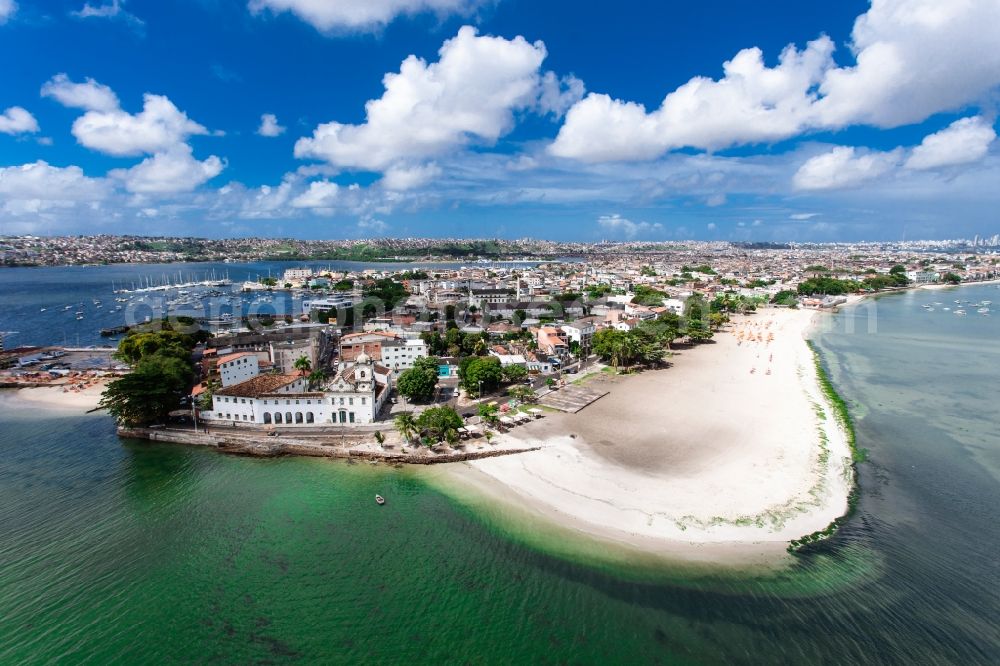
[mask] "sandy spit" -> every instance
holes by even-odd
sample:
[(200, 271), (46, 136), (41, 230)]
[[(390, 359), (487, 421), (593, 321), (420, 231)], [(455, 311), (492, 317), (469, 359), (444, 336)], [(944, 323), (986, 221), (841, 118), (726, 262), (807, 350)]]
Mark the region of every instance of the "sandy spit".
[(680, 351), (672, 359), (673, 367), (629, 376), (601, 376), (589, 381), (602, 383), (611, 393), (576, 414), (552, 414), (503, 436), (524, 445), (543, 447), (537, 452), (467, 463), (454, 472), (468, 485), (581, 533), (649, 552), (698, 559), (732, 560), (734, 555), (757, 559), (767, 553), (783, 553), (786, 542), (823, 528), (845, 512), (854, 477), (847, 440), (818, 386), (812, 354), (804, 342), (817, 312), (770, 308), (752, 316), (736, 318), (714, 343)]

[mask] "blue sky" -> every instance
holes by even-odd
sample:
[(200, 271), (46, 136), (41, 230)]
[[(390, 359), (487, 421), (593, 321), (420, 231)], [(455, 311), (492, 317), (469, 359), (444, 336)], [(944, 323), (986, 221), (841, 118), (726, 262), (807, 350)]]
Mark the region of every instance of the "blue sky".
[(826, 3), (776, 2), (616, 3), (503, 0), (171, 0), (0, 0), (0, 152), (0, 234), (120, 233), (327, 238), (394, 236), (524, 237), (572, 239), (866, 240), (963, 237), (1000, 232), (1000, 172), (995, 127), (1000, 71), (1000, 4), (995, 0), (885, 0)]

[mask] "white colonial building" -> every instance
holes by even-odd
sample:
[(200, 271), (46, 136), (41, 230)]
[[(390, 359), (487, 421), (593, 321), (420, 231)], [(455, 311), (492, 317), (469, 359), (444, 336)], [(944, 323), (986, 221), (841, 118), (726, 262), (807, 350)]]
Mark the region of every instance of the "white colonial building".
[(310, 390), (307, 378), (297, 374), (265, 374), (219, 390), (213, 396), (213, 409), (202, 413), (201, 418), (210, 425), (270, 425), (274, 426), (361, 425), (373, 423), (377, 418), (389, 395), (391, 388), (391, 371), (383, 366), (377, 365), (367, 355), (361, 354), (353, 365), (346, 368), (319, 389)]
[(222, 387), (229, 387), (259, 376), (259, 361), (255, 353), (233, 353), (218, 359), (217, 368), (221, 378)]

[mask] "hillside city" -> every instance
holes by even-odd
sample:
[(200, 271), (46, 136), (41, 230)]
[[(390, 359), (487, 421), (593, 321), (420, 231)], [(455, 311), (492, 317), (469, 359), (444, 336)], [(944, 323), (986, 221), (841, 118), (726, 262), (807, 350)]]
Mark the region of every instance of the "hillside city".
[(635, 253), (662, 255), (688, 251), (725, 255), (737, 254), (746, 249), (789, 249), (855, 253), (902, 252), (1000, 252), (1000, 234), (969, 239), (842, 243), (733, 243), (718, 241), (653, 242), (647, 241), (557, 242), (544, 240), (389, 238), (345, 240), (308, 240), (255, 238), (219, 239), (102, 235), (88, 236), (0, 236), (0, 266), (46, 266), (132, 263), (285, 261), (302, 260), (415, 261), (481, 258), (549, 258), (602, 256)]
[[(290, 263), (283, 273), (240, 283), (219, 282), (238, 294), (272, 305), (268, 315), (242, 312), (220, 314), (210, 300), (225, 294), (217, 289), (204, 294), (208, 308), (174, 285), (156, 287), (177, 296), (169, 303), (205, 309), (204, 315), (167, 309), (151, 321), (134, 322), (103, 332), (113, 338), (125, 334), (109, 362), (123, 378), (111, 385), (121, 392), (106, 399), (112, 413), (124, 423), (145, 424), (161, 420), (178, 406), (176, 396), (184, 395), (204, 424), (244, 428), (368, 426), (397, 417), (401, 410), (420, 411), (443, 405), (470, 417), (486, 395), (529, 405), (538, 400), (558, 409), (563, 399), (551, 394), (579, 373), (661, 366), (675, 345), (698, 345), (711, 339), (733, 316), (768, 307), (835, 308), (853, 295), (935, 284), (957, 284), (998, 278), (1000, 258), (994, 238), (987, 240), (877, 244), (794, 245), (759, 247), (717, 242), (673, 244), (562, 244), (521, 241), (397, 241), (363, 246), (381, 255), (442, 257), (459, 247), (489, 249), (500, 258), (476, 257), (435, 268), (326, 268)], [(167, 243), (199, 248), (204, 258), (238, 257), (237, 247), (263, 259), (278, 246), (267, 240), (193, 241), (95, 238), (6, 238), (6, 256), (52, 263), (57, 257), (91, 261), (177, 259), (172, 250), (152, 249)], [(20, 347), (2, 353), (6, 381), (42, 383), (80, 376), (61, 350)], [(174, 384), (174, 397), (132, 412), (128, 403), (151, 382), (162, 384)], [(357, 249), (359, 245), (298, 243), (293, 251), (314, 257), (332, 248)], [(178, 361), (179, 368), (164, 369), (163, 355)], [(127, 302), (143, 291), (141, 287), (115, 300)]]

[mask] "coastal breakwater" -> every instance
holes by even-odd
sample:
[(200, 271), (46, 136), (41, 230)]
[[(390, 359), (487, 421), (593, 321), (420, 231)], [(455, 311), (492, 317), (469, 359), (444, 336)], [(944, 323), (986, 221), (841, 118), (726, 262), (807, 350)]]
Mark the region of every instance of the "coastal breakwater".
[(422, 450), (418, 453), (361, 448), (371, 445), (367, 440), (343, 441), (338, 438), (336, 443), (287, 438), (259, 438), (171, 429), (129, 428), (121, 427), (117, 431), (119, 437), (185, 445), (213, 447), (223, 453), (259, 457), (297, 456), (334, 458), (380, 462), (391, 464), (407, 464), (426, 465), (444, 463), (455, 463), (516, 454), (537, 450), (537, 446), (513, 448), (493, 448), (485, 450), (467, 451), (452, 450), (441, 452), (433, 452)]

